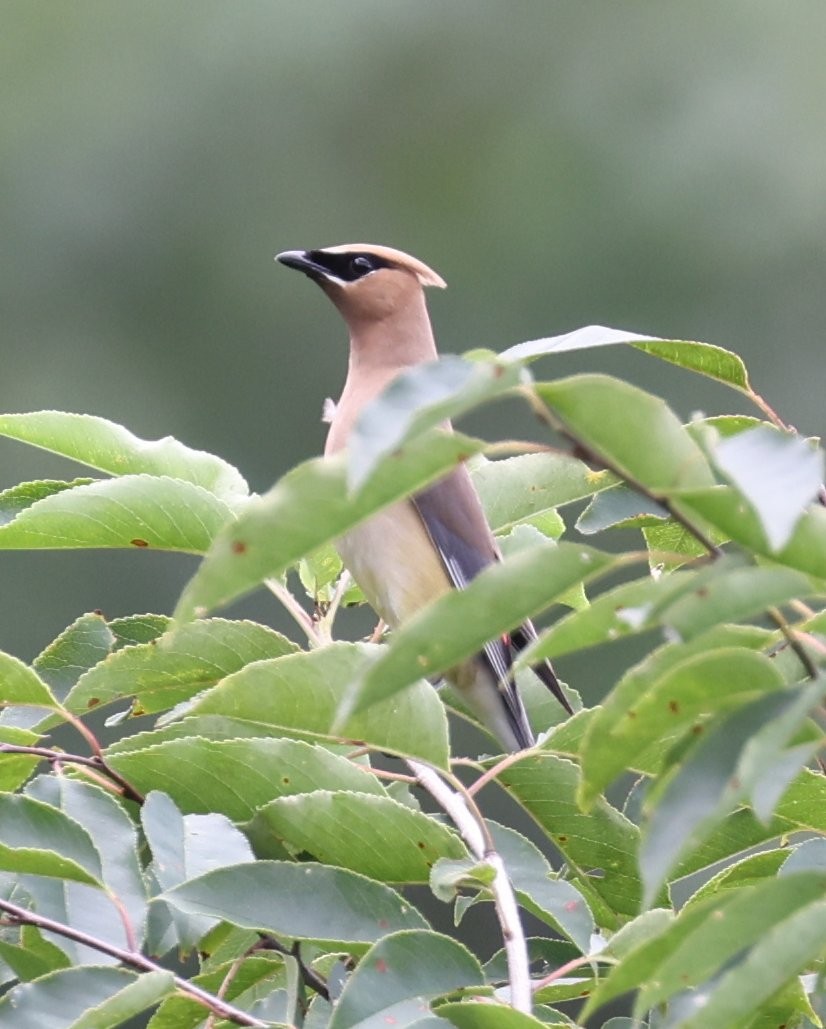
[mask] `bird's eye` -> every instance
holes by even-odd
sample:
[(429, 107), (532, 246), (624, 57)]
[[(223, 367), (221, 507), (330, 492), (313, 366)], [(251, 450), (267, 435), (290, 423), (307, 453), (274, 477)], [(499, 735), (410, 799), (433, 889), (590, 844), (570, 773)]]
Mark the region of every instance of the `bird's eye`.
[(368, 257), (362, 255), (353, 258), (350, 263), (350, 268), (355, 277), (361, 276), (375, 269), (372, 262)]

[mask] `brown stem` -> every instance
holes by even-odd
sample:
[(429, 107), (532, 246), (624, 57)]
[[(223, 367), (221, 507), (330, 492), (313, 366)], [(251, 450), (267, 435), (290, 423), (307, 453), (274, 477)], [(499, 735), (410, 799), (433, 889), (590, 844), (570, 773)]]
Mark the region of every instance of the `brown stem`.
[(299, 943), (295, 943), (291, 949), (287, 948), (276, 939), (268, 934), (261, 934), (261, 942), (257, 946), (261, 949), (270, 949), (287, 956), (293, 957), (296, 961), (304, 984), (313, 990), (329, 1003), (330, 995), (325, 980), (312, 969), (304, 963), (300, 955)]
[(776, 624), (805, 669), (810, 679), (814, 680), (818, 678), (819, 672), (816, 664), (806, 649), (798, 635), (789, 625), (782, 613), (775, 607), (770, 607), (767, 612), (772, 621)]
[(71, 754), (47, 748), (0, 743), (0, 753), (20, 754), (38, 757), (49, 762), (54, 765), (64, 764), (73, 764), (83, 766), (102, 773), (116, 784), (120, 795), (139, 804), (144, 802), (144, 796), (117, 772), (98, 754), (91, 757), (83, 755)]
[[(108, 955), (141, 972), (161, 972), (169, 974), (168, 970), (137, 951), (118, 947), (67, 925), (25, 909), (6, 900), (0, 899), (0, 910), (5, 911), (14, 923), (32, 925), (40, 929), (57, 934)], [(265, 1029), (267, 1024), (222, 1000), (183, 978), (173, 975), (172, 979), (177, 989), (221, 1017), (241, 1026)]]

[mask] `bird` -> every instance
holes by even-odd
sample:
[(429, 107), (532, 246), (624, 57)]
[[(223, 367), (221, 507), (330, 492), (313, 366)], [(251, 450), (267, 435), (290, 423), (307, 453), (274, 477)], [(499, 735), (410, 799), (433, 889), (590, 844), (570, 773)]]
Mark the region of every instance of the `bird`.
[[(345, 244), (318, 249), (285, 251), (276, 255), (277, 262), (303, 273), (318, 284), (339, 311), (349, 331), (349, 364), (343, 391), (330, 416), (325, 456), (345, 450), (351, 433), (363, 409), (403, 371), (439, 358), (424, 295), (425, 287), (445, 288), (445, 281), (423, 262), (398, 249), (374, 244)], [(464, 589), (479, 572), (502, 558), (467, 468), (461, 463), (440, 480), (406, 500), (392, 504), (346, 533), (335, 544), (343, 563), (374, 610), (391, 630), (401, 625), (435, 599), (453, 589)], [(537, 636), (530, 620), (490, 642), (479, 653), (444, 675), (472, 712), (508, 752), (516, 752), (534, 745), (535, 739), (513, 675), (513, 658)], [(574, 713), (549, 662), (543, 660), (532, 668), (570, 716)]]

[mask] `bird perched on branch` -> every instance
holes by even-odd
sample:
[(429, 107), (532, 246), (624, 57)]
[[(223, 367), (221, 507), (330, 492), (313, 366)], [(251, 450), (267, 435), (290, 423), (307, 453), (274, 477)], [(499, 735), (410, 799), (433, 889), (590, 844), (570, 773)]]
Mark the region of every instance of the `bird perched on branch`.
[[(321, 287), (345, 319), (350, 335), (349, 369), (343, 392), (331, 418), (325, 454), (335, 453), (347, 446), (349, 435), (362, 410), (403, 370), (438, 357), (426, 305), (424, 286), (445, 287), (441, 277), (420, 261), (400, 251), (372, 244), (352, 244), (311, 250), (287, 251), (276, 256), (278, 261), (307, 275)], [(343, 563), (380, 617), (392, 628), (400, 624), (447, 590), (464, 587), (483, 569), (501, 557), (467, 469), (461, 464), (438, 482), (405, 501), (391, 505), (346, 534), (337, 544)], [(467, 704), (508, 751), (530, 747), (535, 740), (512, 674), (513, 657), (537, 635), (529, 620), (511, 632), (489, 642), (481, 653), (449, 672), (446, 676)], [(569, 714), (573, 713), (549, 662), (542, 662), (533, 669)]]

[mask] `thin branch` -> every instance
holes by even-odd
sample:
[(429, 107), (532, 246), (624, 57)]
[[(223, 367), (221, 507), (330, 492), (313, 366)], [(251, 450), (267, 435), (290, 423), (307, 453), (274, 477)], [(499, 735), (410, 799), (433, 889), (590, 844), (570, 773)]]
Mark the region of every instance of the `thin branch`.
[(750, 388), (748, 395), (752, 401), (767, 417), (776, 427), (787, 431), (790, 427), (774, 410), (760, 394)]
[[(233, 961), (226, 973), (216, 994), (217, 1000), (224, 1001), (227, 991), (243, 965), (244, 961), (251, 951), (255, 949), (256, 945), (254, 945)], [(219, 1016), (213, 1010), (204, 1024), (204, 1029), (215, 1029), (216, 1020)]]
[[(47, 761), (53, 765), (70, 764), (82, 766), (102, 773), (116, 784), (118, 793), (125, 798), (132, 800), (139, 804), (143, 804), (144, 796), (138, 791), (110, 766), (105, 761), (99, 754), (91, 757), (83, 755), (73, 754), (47, 748), (0, 743), (0, 753), (18, 754), (37, 757)], [(94, 778), (103, 785), (99, 776), (95, 775)]]
[(502, 759), (484, 773), (467, 788), (467, 792), (473, 797), (501, 773), (527, 755), (532, 754), (532, 748), (505, 755)]
[(508, 455), (536, 454), (536, 453), (561, 455), (567, 457), (567, 452), (562, 449), (549, 444), (545, 444), (534, 441), (527, 441), (511, 439), (489, 442), (485, 444), (484, 454), (493, 456)]
[(406, 762), (420, 784), (449, 816), (457, 827), (473, 856), (493, 869), (494, 878), (490, 886), (507, 956), (511, 1003), (514, 1009), (527, 1014), (531, 1014), (532, 998), (527, 945), (514, 891), (501, 857), (493, 848), (491, 838), (480, 812), (466, 790), (459, 784), (463, 792), (454, 791), (433, 768), (409, 758)]
[[(4, 899), (0, 899), (0, 910), (5, 911), (16, 924), (28, 924), (75, 941), (114, 958), (140, 972), (162, 972), (168, 975), (170, 971), (137, 951), (121, 948), (64, 924), (23, 908)], [(219, 1016), (236, 1024), (254, 1029), (266, 1029), (267, 1023), (261, 1021), (179, 976), (173, 975), (172, 979), (177, 989)]]
[(593, 955), (587, 955), (572, 959), (541, 979), (535, 980), (532, 984), (533, 991), (536, 992), (566, 976), (571, 972), (584, 965), (593, 964), (595, 959)]
[(279, 580), (272, 578), (264, 579), (264, 584), (274, 595), (306, 635), (311, 646), (319, 646), (322, 641), (319, 636), (315, 622), (290, 591)]
[(268, 934), (261, 934), (261, 941), (256, 945), (256, 949), (270, 949), (287, 956), (293, 957), (296, 961), (304, 984), (313, 990), (324, 999), (330, 1001), (329, 989), (324, 979), (310, 967), (306, 965), (300, 955), (299, 943), (295, 943), (291, 949), (287, 948), (276, 939)]
[(696, 539), (713, 558), (721, 556), (723, 552), (713, 541), (678, 508), (670, 498), (659, 496), (618, 466), (611, 460), (574, 436), (566, 425), (554, 417), (531, 388), (525, 386), (522, 391), (527, 398), (532, 409), (539, 419), (555, 431), (560, 432), (574, 444), (582, 453), (585, 459), (611, 472), (633, 489), (666, 509), (671, 517)]
[(339, 609), (345, 595), (353, 580), (349, 572), (345, 569), (341, 572), (332, 597), (322, 616), (315, 622), (317, 630), (325, 642), (332, 642), (333, 625)]
[(801, 640), (799, 634), (794, 631), (778, 608), (772, 606), (768, 611), (768, 615), (777, 626), (800, 661), (810, 679), (817, 679), (819, 675), (818, 667), (806, 649)]

